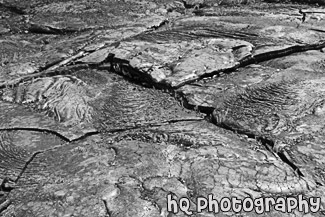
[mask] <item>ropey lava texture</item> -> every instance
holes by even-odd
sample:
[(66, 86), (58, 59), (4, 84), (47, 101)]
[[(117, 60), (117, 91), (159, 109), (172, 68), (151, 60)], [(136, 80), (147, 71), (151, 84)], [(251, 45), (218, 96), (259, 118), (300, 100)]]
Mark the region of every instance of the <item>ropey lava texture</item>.
[[(304, 6), (303, 10), (298, 5), (261, 3), (227, 7), (208, 1), (67, 1), (42, 2), (31, 0), (26, 2), (4, 1), (0, 3), (0, 10), (3, 16), (0, 20), (0, 162), (0, 216), (122, 216), (187, 216), (182, 211), (176, 214), (167, 211), (167, 195), (172, 194), (174, 198), (188, 197), (193, 216), (258, 216), (255, 212), (196, 213), (196, 198), (213, 194), (217, 200), (226, 197), (247, 198), (304, 196), (304, 198), (319, 197), (323, 200), (320, 211), (310, 216), (321, 216), (324, 209), (325, 166), (323, 149), (324, 139), (324, 62), (324, 9)], [(264, 216), (305, 216), (303, 212), (283, 213), (273, 209)], [(302, 11), (308, 11), (304, 20)]]

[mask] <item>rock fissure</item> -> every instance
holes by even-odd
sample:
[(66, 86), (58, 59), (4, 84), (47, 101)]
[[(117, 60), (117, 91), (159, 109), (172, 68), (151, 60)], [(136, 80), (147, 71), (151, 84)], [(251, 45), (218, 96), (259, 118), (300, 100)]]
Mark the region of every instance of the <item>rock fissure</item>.
[[(16, 1), (11, 4), (18, 8), (25, 8), (29, 14), (22, 16), (2, 7), (0, 23), (0, 49), (6, 56), (0, 64), (0, 136), (4, 136), (0, 144), (0, 178), (3, 182), (0, 193), (0, 216), (79, 216), (144, 217), (175, 216), (166, 209), (167, 195), (171, 193), (173, 199), (188, 198), (192, 212), (196, 207), (196, 197), (212, 194), (219, 200), (224, 197), (250, 198), (295, 196), (301, 194), (307, 197), (325, 196), (323, 136), (325, 111), (322, 101), (325, 95), (323, 69), (324, 36), (321, 30), (325, 20), (321, 13), (305, 13), (322, 9), (303, 9), (300, 14), (279, 4), (249, 4), (230, 8), (208, 0), (160, 1), (79, 1), (34, 2), (27, 0), (28, 3)], [(287, 216), (273, 210), (265, 216)], [(212, 214), (193, 212), (195, 216)], [(258, 215), (252, 212), (237, 215)], [(181, 211), (176, 216), (186, 216)], [(296, 216), (305, 215), (295, 211)]]
[(70, 140), (66, 137), (63, 135), (62, 135), (56, 131), (48, 129), (34, 128), (15, 127), (11, 127), (13, 128), (0, 128), (0, 131), (6, 131), (4, 132), (11, 131), (31, 131), (45, 133), (49, 133), (54, 135), (65, 141), (69, 142)]

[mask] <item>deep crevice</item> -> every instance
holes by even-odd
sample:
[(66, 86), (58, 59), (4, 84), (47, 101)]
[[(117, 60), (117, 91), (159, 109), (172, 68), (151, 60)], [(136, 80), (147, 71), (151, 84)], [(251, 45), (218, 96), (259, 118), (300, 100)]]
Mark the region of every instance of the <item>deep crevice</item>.
[(9, 199), (7, 199), (1, 203), (0, 204), (0, 214), (8, 208), (12, 201)]
[[(206, 121), (214, 122), (212, 117), (211, 119), (211, 115), (214, 109), (213, 107), (195, 106), (188, 103), (184, 94), (177, 92), (177, 89), (182, 86), (200, 79), (212, 77), (221, 73), (231, 73), (239, 68), (244, 67), (251, 64), (255, 64), (261, 62), (273, 59), (290, 55), (296, 53), (302, 52), (310, 50), (315, 50), (320, 49), (325, 47), (325, 43), (323, 40), (321, 43), (304, 45), (297, 45), (286, 48), (279, 50), (267, 52), (254, 56), (252, 55), (245, 58), (239, 62), (239, 64), (231, 68), (224, 70), (220, 70), (209, 73), (203, 75), (198, 78), (184, 82), (177, 86), (172, 87), (166, 83), (157, 83), (153, 81), (151, 77), (147, 74), (130, 66), (128, 61), (121, 59), (114, 58), (114, 57), (107, 59), (111, 66), (111, 70), (116, 73), (121, 75), (129, 80), (130, 82), (138, 84), (142, 86), (166, 90), (170, 93), (175, 96), (179, 96), (182, 104), (184, 108), (191, 110), (196, 110), (207, 115)], [(233, 132), (240, 134), (245, 135), (258, 141), (270, 152), (277, 155), (281, 160), (292, 168), (299, 176), (303, 176), (302, 172), (300, 171), (298, 167), (287, 158), (283, 153), (279, 152), (275, 153), (273, 149), (274, 145), (274, 141), (264, 137), (258, 136), (248, 132), (239, 132), (234, 130), (229, 127), (220, 125), (220, 127)]]
[(165, 89), (174, 90), (179, 88), (183, 86), (205, 78), (210, 78), (216, 76), (218, 76), (222, 73), (229, 74), (235, 71), (240, 68), (247, 66), (251, 64), (255, 64), (266, 61), (290, 55), (296, 53), (302, 52), (310, 50), (316, 50), (321, 49), (325, 47), (325, 43), (323, 40), (322, 42), (315, 44), (299, 45), (295, 45), (288, 48), (272, 51), (267, 52), (256, 55), (251, 55), (241, 60), (238, 64), (233, 67), (226, 69), (213, 71), (209, 73), (206, 73), (196, 78), (181, 82), (178, 85), (172, 86), (164, 81), (159, 83), (155, 82), (148, 74), (137, 69), (129, 65), (129, 61), (122, 59), (115, 58), (114, 54), (110, 57), (105, 60), (105, 62), (109, 62), (111, 65), (111, 70), (116, 73), (124, 76), (132, 78), (132, 81), (141, 81), (141, 85), (147, 84), (149, 86), (153, 86), (159, 89)]
[(296, 171), (299, 176), (304, 177), (303, 173), (299, 170), (299, 168), (286, 157), (284, 153), (280, 152), (277, 153), (281, 160), (287, 164), (295, 171)]
[(261, 143), (266, 149), (267, 150), (274, 155), (279, 157), (282, 161), (291, 167), (300, 177), (304, 177), (303, 173), (302, 173), (296, 165), (288, 159), (284, 153), (280, 151), (279, 152), (275, 152), (274, 149), (273, 150), (275, 144), (273, 140), (262, 136), (258, 136), (252, 133), (250, 133), (246, 131), (241, 131), (235, 130), (228, 126), (223, 124), (219, 124), (215, 123), (214, 119), (211, 116), (211, 122), (217, 126), (222, 128), (233, 132), (240, 135), (244, 135)]
[(58, 132), (54, 130), (46, 129), (36, 128), (18, 127), (13, 127), (11, 128), (1, 128), (0, 131), (30, 131), (46, 133), (52, 134), (58, 137), (64, 141), (67, 142), (74, 142), (85, 139), (86, 138), (90, 136), (99, 134), (101, 132), (95, 131), (86, 133), (83, 135), (75, 139), (73, 139), (71, 140), (64, 136)]
[[(256, 140), (260, 142), (268, 151), (274, 154), (278, 154), (277, 155), (280, 159), (294, 170), (300, 177), (304, 177), (303, 173), (300, 170), (297, 166), (286, 157), (284, 153), (280, 151), (278, 152), (274, 152), (273, 148), (274, 146), (274, 141), (270, 139), (263, 137), (257, 137)], [(247, 136), (250, 138), (252, 138), (253, 137)]]
[[(43, 153), (43, 151), (40, 151), (33, 153), (31, 157), (26, 161), (24, 167), (23, 167), (18, 175), (15, 180), (12, 180), (8, 178), (5, 178), (2, 182), (0, 186), (0, 191), (3, 191), (9, 193), (16, 187), (10, 186), (6, 186), (6, 184), (11, 182), (15, 184), (16, 184), (23, 175), (29, 165), (34, 159), (38, 154)], [(6, 199), (6, 195), (5, 197), (5, 200), (3, 201), (0, 200), (0, 214), (7, 209), (12, 202), (10, 199)], [(0, 198), (1, 200), (1, 196)]]
[(94, 135), (97, 135), (101, 132), (95, 131), (93, 132), (89, 132), (84, 134), (84, 135), (70, 141), (70, 142), (74, 142), (82, 140), (86, 138)]
[(56, 131), (47, 129), (36, 128), (20, 127), (12, 127), (10, 128), (1, 128), (0, 131), (30, 131), (46, 133), (52, 134), (67, 142), (70, 142), (70, 140), (66, 137), (62, 135)]
[(34, 153), (33, 154), (25, 164), (21, 171), (18, 175), (14, 182), (17, 183), (22, 176), (26, 170), (28, 166), (38, 154), (43, 153), (43, 151), (39, 151)]
[[(146, 76), (145, 83), (145, 87), (157, 88), (158, 89), (166, 90), (172, 95), (180, 97), (181, 103), (184, 108), (189, 110), (196, 111), (206, 114), (205, 120), (214, 124), (222, 128), (233, 132), (237, 134), (245, 135), (249, 138), (254, 139), (259, 142), (270, 152), (277, 155), (281, 160), (292, 168), (298, 175), (302, 177), (304, 176), (297, 166), (288, 159), (283, 153), (279, 152), (275, 153), (273, 150), (274, 145), (274, 141), (267, 138), (255, 135), (255, 134), (244, 131), (233, 130), (232, 128), (225, 125), (216, 124), (213, 120), (212, 114), (214, 107), (196, 106), (189, 104), (185, 97), (183, 93), (177, 92), (177, 88), (172, 88), (165, 85), (159, 84), (152, 82), (148, 76), (140, 71), (128, 66), (128, 69), (132, 68), (132, 71), (136, 71), (138, 76), (142, 75)], [(283, 56), (303, 51), (308, 49), (303, 46), (295, 46), (279, 51), (273, 51), (269, 52), (249, 58), (241, 63), (245, 66), (258, 61), (264, 61), (271, 57), (279, 57), (279, 55)], [(111, 69), (116, 73), (121, 75), (129, 81), (138, 85), (144, 86), (143, 83), (131, 76), (125, 75), (125, 72), (121, 73), (122, 72), (117, 71), (112, 67)], [(233, 72), (233, 68), (226, 71)], [(241, 64), (235, 68), (241, 67)], [(315, 46), (318, 48), (320, 46)]]
[(297, 45), (286, 48), (279, 50), (271, 51), (259, 54), (254, 56), (252, 55), (245, 58), (240, 61), (239, 64), (231, 68), (224, 70), (212, 71), (214, 72), (204, 74), (196, 80), (200, 80), (204, 78), (210, 78), (214, 76), (218, 76), (221, 72), (227, 74), (231, 73), (240, 68), (247, 66), (251, 64), (255, 64), (266, 61), (286, 56), (296, 53), (302, 52), (310, 50), (316, 50), (321, 49), (325, 47), (325, 42), (323, 42), (318, 44), (304, 45)]

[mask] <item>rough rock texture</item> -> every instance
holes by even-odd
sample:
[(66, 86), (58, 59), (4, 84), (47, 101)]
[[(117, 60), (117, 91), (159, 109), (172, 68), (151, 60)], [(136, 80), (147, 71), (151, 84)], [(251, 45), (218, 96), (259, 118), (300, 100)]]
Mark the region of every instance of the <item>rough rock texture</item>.
[[(322, 216), (325, 211), (325, 167), (323, 146), (325, 137), (324, 133), (325, 101), (324, 53), (325, 49), (324, 9), (315, 5), (303, 5), (287, 3), (265, 3), (261, 1), (212, 1), (208, 0), (120, 1), (72, 1), (2, 0), (0, 6), (0, 217), (16, 216), (23, 217), (46, 216), (158, 217), (185, 216), (191, 212), (193, 216), (261, 216), (255, 212), (197, 212), (197, 198), (211, 194), (217, 199), (228, 197), (243, 199), (290, 197), (321, 198), (320, 209), (315, 213), (294, 211), (284, 214), (273, 207), (262, 216)], [(189, 198), (189, 212), (170, 213), (167, 208), (168, 195), (175, 199)]]

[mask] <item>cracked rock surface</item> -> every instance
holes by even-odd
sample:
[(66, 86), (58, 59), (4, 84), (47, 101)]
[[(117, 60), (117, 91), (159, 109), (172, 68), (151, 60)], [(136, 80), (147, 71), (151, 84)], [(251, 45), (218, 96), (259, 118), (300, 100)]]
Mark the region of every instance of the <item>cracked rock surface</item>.
[[(166, 0), (74, 1), (2, 0), (0, 6), (0, 216), (34, 217), (41, 216), (157, 217), (186, 216), (190, 213), (194, 216), (261, 216), (255, 212), (233, 211), (214, 213), (207, 210), (197, 213), (197, 198), (213, 194), (215, 199), (229, 198), (246, 199), (289, 197), (321, 198), (319, 211), (305, 213), (294, 210), (290, 213), (281, 212), (272, 207), (262, 216), (323, 216), (325, 211), (325, 163), (324, 159), (325, 83), (324, 71), (325, 67), (325, 10), (322, 1), (307, 1), (314, 4), (286, 3), (274, 1), (230, 1), (190, 0), (180, 1)], [(169, 194), (174, 199), (189, 198), (189, 212), (168, 212), (167, 200)]]

